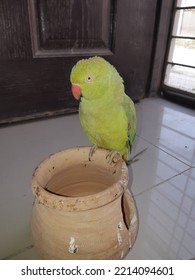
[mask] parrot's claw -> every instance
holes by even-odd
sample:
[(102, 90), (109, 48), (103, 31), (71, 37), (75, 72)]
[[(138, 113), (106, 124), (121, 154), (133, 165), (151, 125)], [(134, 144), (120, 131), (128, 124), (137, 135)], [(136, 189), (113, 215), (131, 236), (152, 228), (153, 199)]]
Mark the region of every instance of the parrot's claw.
[(111, 151), (111, 152), (107, 154), (106, 159), (108, 159), (108, 163), (110, 164), (114, 163), (112, 164), (115, 164), (120, 160), (122, 159), (122, 156), (120, 152), (116, 151)]
[(91, 161), (94, 154), (98, 147), (99, 146), (95, 145), (91, 147), (89, 152), (88, 159), (90, 161)]

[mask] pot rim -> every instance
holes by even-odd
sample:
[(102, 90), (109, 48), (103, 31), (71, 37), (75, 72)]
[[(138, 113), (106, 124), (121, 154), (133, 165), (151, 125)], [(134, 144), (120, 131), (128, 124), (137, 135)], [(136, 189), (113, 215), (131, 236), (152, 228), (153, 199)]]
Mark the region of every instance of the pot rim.
[[(71, 158), (65, 157), (72, 152), (75, 152), (80, 155), (78, 158), (79, 159), (86, 156), (86, 160), (89, 164), (88, 157), (89, 151), (92, 147), (84, 146), (74, 147), (62, 150), (52, 154), (42, 161), (39, 164), (34, 171), (32, 178), (32, 191), (38, 203), (45, 205), (47, 207), (60, 210), (69, 211), (81, 211), (98, 208), (115, 200), (122, 195), (127, 188), (128, 182), (128, 169), (122, 157), (115, 163), (111, 166), (119, 169), (119, 176), (116, 182), (109, 186), (104, 190), (90, 195), (74, 197), (63, 196), (52, 193), (46, 190), (44, 186), (40, 182), (39, 177), (41, 173), (44, 173), (45, 178), (48, 182), (49, 178), (54, 174), (54, 168), (49, 168), (49, 167), (56, 157), (60, 156), (61, 160), (66, 161)], [(103, 156), (105, 161), (106, 155), (111, 151), (102, 148), (98, 148), (95, 153), (90, 164), (94, 164), (97, 156)]]

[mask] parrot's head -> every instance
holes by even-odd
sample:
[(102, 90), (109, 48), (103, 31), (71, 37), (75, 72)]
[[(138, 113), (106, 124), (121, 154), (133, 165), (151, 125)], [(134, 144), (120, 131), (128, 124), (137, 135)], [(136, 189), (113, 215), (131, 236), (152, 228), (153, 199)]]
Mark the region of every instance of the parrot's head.
[(96, 56), (97, 57), (92, 57), (87, 59), (83, 59), (77, 62), (77, 63), (72, 69), (70, 77), (71, 82), (72, 86), (72, 93), (74, 97), (78, 100), (82, 97), (88, 100), (94, 100), (100, 98), (105, 94), (109, 94), (109, 89), (111, 84), (115, 83), (117, 80), (123, 87), (123, 81), (115, 68), (108, 62), (104, 59)]

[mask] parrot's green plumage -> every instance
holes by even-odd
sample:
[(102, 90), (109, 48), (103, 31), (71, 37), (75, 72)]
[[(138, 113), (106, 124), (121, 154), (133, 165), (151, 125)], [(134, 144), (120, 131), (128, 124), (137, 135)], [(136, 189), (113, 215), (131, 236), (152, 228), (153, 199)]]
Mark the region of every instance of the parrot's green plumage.
[(127, 161), (128, 149), (131, 149), (136, 133), (136, 113), (133, 101), (125, 94), (124, 89), (123, 80), (115, 68), (103, 58), (99, 57), (90, 57), (92, 58), (80, 60), (73, 68), (71, 74), (72, 92), (75, 98), (79, 99), (81, 96), (79, 108), (79, 114), (81, 125), (89, 140), (96, 146), (120, 152), (122, 155), (123, 159)]

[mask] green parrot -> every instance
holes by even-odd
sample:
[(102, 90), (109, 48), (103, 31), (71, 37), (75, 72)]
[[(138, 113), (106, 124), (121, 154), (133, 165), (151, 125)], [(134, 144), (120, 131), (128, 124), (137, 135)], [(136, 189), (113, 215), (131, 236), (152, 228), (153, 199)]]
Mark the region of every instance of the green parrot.
[(99, 147), (118, 152), (122, 155), (123, 159), (128, 163), (128, 150), (132, 148), (136, 133), (136, 112), (134, 104), (130, 97), (125, 94), (123, 80), (115, 68), (111, 64), (101, 57), (96, 57), (79, 60), (72, 69), (70, 77), (72, 88), (72, 93), (75, 98), (80, 101), (79, 108), (79, 116), (81, 125), (91, 143), (94, 144), (90, 157), (92, 156), (95, 149)]

